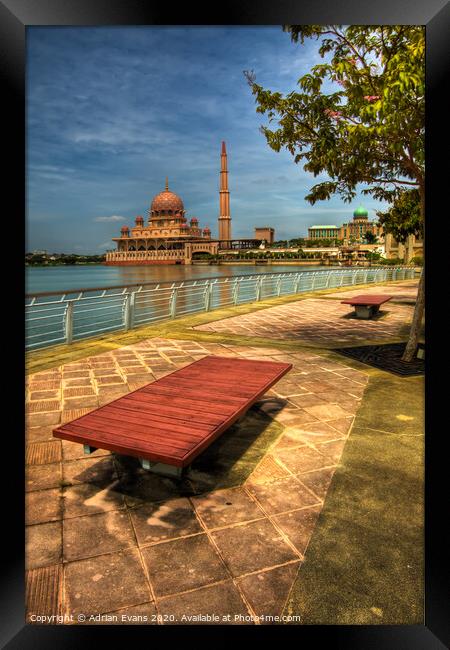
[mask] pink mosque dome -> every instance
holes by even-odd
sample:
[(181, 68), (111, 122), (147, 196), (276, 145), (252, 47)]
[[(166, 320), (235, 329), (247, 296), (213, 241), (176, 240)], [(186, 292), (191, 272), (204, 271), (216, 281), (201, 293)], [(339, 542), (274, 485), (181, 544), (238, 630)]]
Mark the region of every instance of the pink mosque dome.
[(173, 192), (169, 191), (168, 186), (168, 181), (166, 178), (166, 186), (165, 190), (156, 195), (153, 199), (150, 208), (151, 212), (170, 211), (173, 213), (178, 212), (184, 212), (184, 206), (183, 202), (179, 196)]

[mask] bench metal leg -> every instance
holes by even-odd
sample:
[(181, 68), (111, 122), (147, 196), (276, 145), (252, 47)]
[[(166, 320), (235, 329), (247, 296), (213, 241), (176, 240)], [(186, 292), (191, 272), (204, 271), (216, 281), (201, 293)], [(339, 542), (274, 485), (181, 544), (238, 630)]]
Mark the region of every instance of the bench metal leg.
[(84, 449), (84, 453), (88, 455), (93, 453), (98, 449), (96, 448), (86, 444), (84, 444), (83, 447)]
[(357, 305), (355, 307), (355, 312), (356, 318), (363, 319), (369, 319), (378, 311), (378, 307), (375, 312), (373, 306)]
[(183, 470), (186, 468), (178, 467), (162, 463), (149, 461), (148, 459), (139, 458), (142, 468), (156, 474), (167, 477), (181, 479), (183, 475)]

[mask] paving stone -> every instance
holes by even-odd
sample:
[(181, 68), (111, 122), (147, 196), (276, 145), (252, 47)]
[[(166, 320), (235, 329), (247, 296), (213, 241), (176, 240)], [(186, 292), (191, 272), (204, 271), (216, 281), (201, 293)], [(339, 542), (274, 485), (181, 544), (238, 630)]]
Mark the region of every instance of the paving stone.
[(59, 487), (50, 489), (27, 492), (25, 496), (25, 519), (27, 525), (61, 520), (62, 516), (62, 508), (61, 491)]
[(322, 506), (316, 506), (274, 516), (274, 520), (283, 531), (298, 550), (304, 555), (313, 532)]
[(214, 531), (212, 535), (227, 565), (234, 576), (240, 575), (287, 562), (297, 557), (293, 551), (287, 544), (279, 532), (267, 519)]
[(185, 497), (180, 499), (174, 499), (164, 502), (143, 505), (130, 510), (130, 515), (139, 545), (146, 545), (201, 532), (203, 530), (196, 517), (193, 509), (189, 501)]
[(61, 522), (54, 522), (38, 524), (26, 526), (25, 539), (25, 562), (27, 570), (56, 564), (62, 561), (62, 531)]
[(88, 618), (84, 625), (158, 625), (158, 613), (153, 602), (148, 602), (137, 605), (120, 609), (113, 612), (109, 612), (101, 615), (94, 615)]
[(266, 455), (265, 457), (250, 476), (248, 482), (256, 484), (263, 484), (271, 482), (288, 475), (287, 470), (279, 465), (271, 455)]
[(35, 379), (31, 378), (28, 385), (30, 391), (36, 391), (59, 390), (61, 387), (61, 382), (59, 378), (57, 381), (36, 381)]
[(297, 474), (320, 469), (324, 467), (335, 465), (335, 462), (330, 458), (326, 457), (310, 447), (302, 447), (285, 450), (276, 450), (274, 454), (292, 473)]
[(98, 406), (98, 399), (96, 394), (90, 396), (82, 397), (64, 398), (63, 402), (63, 406), (64, 410), (70, 410), (86, 408), (90, 407), (94, 408)]
[(206, 527), (210, 529), (264, 517), (264, 513), (242, 488), (234, 488), (236, 489), (221, 490), (209, 493), (204, 496), (191, 498), (195, 507)]
[(52, 431), (53, 433), (54, 426), (45, 426), (27, 427), (25, 437), (27, 443), (32, 444), (38, 442), (42, 442), (47, 441), (54, 440)]
[(87, 369), (84, 369), (80, 370), (76, 370), (64, 371), (62, 377), (63, 375), (63, 379), (76, 378), (85, 377), (85, 378), (90, 376), (90, 371)]
[(58, 440), (53, 440), (51, 441), (31, 443), (26, 445), (26, 464), (29, 465), (50, 464), (61, 460), (61, 442)]
[(96, 458), (90, 458), (65, 462), (63, 465), (63, 477), (65, 483), (93, 483), (104, 487), (115, 481), (118, 477), (111, 456)]
[(68, 387), (75, 387), (92, 386), (92, 381), (90, 377), (80, 377), (78, 378), (71, 378), (64, 380), (64, 385)]
[[(249, 613), (238, 590), (232, 582), (229, 580), (223, 583), (198, 589), (193, 592), (172, 596), (159, 600), (158, 607), (162, 616), (168, 619), (166, 624), (184, 625), (199, 624), (219, 625), (224, 624), (249, 624), (248, 617)], [(212, 620), (208, 621), (196, 618), (204, 616), (210, 616)], [(172, 616), (176, 620), (171, 620)]]
[[(304, 431), (298, 427), (286, 427), (282, 435), (274, 447), (274, 451), (287, 448), (294, 447), (305, 446), (305, 441), (302, 435)], [(289, 474), (288, 473), (285, 469), (285, 474)]]
[(110, 378), (120, 378), (120, 374), (117, 371), (116, 366), (106, 367), (98, 368), (96, 367), (93, 371), (94, 378), (99, 382), (99, 378), (105, 377)]
[(326, 403), (326, 400), (313, 393), (306, 393), (302, 395), (290, 396), (288, 401), (302, 408), (309, 406), (322, 405)]
[(70, 441), (65, 440), (61, 440), (62, 446), (62, 457), (64, 461), (79, 459), (87, 459), (94, 458), (111, 455), (111, 451), (107, 450), (98, 449), (89, 455), (85, 454), (83, 445), (79, 443), (75, 443)]
[(82, 613), (86, 615), (107, 613), (122, 608), (138, 605), (151, 600), (150, 592), (141, 561), (137, 549), (129, 549), (116, 553), (104, 555), (68, 563), (65, 570), (66, 607), (68, 612), (75, 615)]
[(354, 421), (354, 416), (349, 416), (351, 417), (340, 418), (332, 420), (327, 421), (327, 425), (332, 427), (343, 435), (347, 435)]
[(30, 392), (30, 401), (49, 400), (59, 400), (60, 396), (60, 389), (55, 390), (43, 390)]
[(335, 471), (335, 467), (332, 468), (322, 469), (298, 475), (299, 481), (307, 487), (320, 499), (325, 499), (325, 497)]
[(54, 565), (28, 570), (25, 574), (26, 606), (26, 623), (32, 623), (31, 616), (60, 616), (62, 613), (62, 591), (63, 573), (61, 564)]
[(60, 423), (61, 417), (61, 410), (50, 412), (26, 413), (26, 427), (44, 427), (48, 425), (56, 425)]
[(317, 498), (313, 495), (293, 476), (287, 477), (268, 484), (259, 485), (253, 484), (247, 484), (247, 488), (250, 493), (255, 496), (261, 505), (268, 514), (272, 514), (309, 506), (317, 503)]
[[(291, 588), (299, 569), (300, 562), (299, 561), (269, 570), (238, 578), (237, 582), (256, 615), (260, 617), (269, 616), (275, 617), (281, 615)], [(269, 624), (263, 618), (261, 624)]]
[(342, 439), (340, 440), (328, 441), (315, 443), (315, 448), (321, 453), (325, 456), (333, 460), (334, 464), (338, 464), (342, 455), (346, 440)]
[[(344, 417), (349, 414), (349, 412), (340, 406), (336, 404), (324, 404), (322, 405), (308, 406), (304, 409), (309, 413), (319, 419), (324, 421), (337, 418)], [(353, 408), (350, 408), (350, 414), (354, 414), (352, 412)]]
[(318, 421), (314, 423), (308, 423), (299, 427), (287, 427), (282, 437), (277, 444), (274, 451), (282, 448), (297, 447), (303, 444), (309, 445), (312, 443), (342, 438), (344, 435), (329, 425), (329, 422), (322, 422)]
[(61, 422), (64, 423), (69, 422), (73, 420), (83, 416), (95, 409), (95, 407), (86, 407), (88, 408), (83, 408), (71, 409), (63, 410), (61, 417)]
[(81, 517), (65, 519), (63, 523), (63, 546), (64, 560), (69, 561), (89, 557), (103, 553), (108, 553), (121, 550), (127, 547), (134, 546), (136, 542), (130, 519), (126, 511), (117, 510), (104, 513), (98, 513)]
[(117, 457), (115, 459), (120, 477), (118, 488), (124, 495), (126, 504), (131, 507), (137, 506), (146, 503), (164, 501), (171, 498), (178, 497), (180, 493), (179, 487), (174, 480), (152, 474), (147, 471), (140, 468), (137, 459)]
[(125, 504), (124, 495), (115, 488), (119, 485), (117, 480), (102, 488), (90, 483), (82, 483), (69, 487), (63, 488), (63, 514), (64, 518), (77, 517), (90, 514), (114, 510), (125, 509)]
[(96, 394), (92, 386), (87, 386), (69, 387), (63, 389), (63, 395), (64, 399), (81, 396), (91, 396)]
[(25, 490), (28, 491), (40, 490), (55, 487), (60, 487), (62, 478), (61, 465), (60, 463), (51, 463), (53, 464), (32, 465), (26, 466), (25, 479)]
[(169, 595), (196, 588), (227, 579), (228, 575), (223, 564), (205, 533), (155, 545), (142, 549), (142, 554), (147, 567), (151, 582), (157, 596)]

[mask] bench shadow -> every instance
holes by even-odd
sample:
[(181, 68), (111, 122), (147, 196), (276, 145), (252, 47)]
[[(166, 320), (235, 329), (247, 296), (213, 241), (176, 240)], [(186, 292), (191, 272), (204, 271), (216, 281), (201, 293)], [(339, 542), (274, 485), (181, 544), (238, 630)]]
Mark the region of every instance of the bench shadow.
[(348, 320), (354, 320), (359, 322), (367, 320), (373, 321), (377, 321), (382, 319), (387, 316), (390, 312), (388, 311), (382, 310), (378, 310), (380, 311), (369, 319), (365, 319), (357, 318), (355, 313), (354, 312), (350, 312), (340, 317), (343, 319)]
[(182, 496), (194, 496), (217, 489), (238, 486), (245, 481), (266, 453), (268, 448), (281, 434), (284, 428), (281, 424), (273, 419), (273, 415), (285, 406), (286, 400), (279, 398), (272, 398), (258, 401), (246, 414), (246, 415), (234, 424), (195, 459), (181, 480), (160, 476), (142, 469), (137, 458), (113, 454), (120, 478), (119, 484), (115, 489), (120, 489), (127, 498), (127, 502), (132, 505), (141, 501), (155, 501)]

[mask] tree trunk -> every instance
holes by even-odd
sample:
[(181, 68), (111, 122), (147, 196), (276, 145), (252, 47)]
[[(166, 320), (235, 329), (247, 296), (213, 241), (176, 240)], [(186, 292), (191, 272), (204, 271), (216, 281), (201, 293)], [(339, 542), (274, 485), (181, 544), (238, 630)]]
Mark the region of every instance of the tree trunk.
[(425, 267), (423, 267), (419, 283), (417, 298), (410, 332), (408, 341), (401, 360), (408, 362), (413, 360), (416, 352), (425, 303)]
[[(415, 308), (408, 341), (401, 360), (408, 362), (412, 361), (416, 353), (425, 304), (425, 235), (423, 238), (423, 266), (419, 284)], [(425, 190), (424, 185), (419, 186), (420, 199), (421, 215), (424, 232), (425, 230), (424, 218), (425, 216)]]

